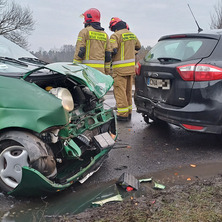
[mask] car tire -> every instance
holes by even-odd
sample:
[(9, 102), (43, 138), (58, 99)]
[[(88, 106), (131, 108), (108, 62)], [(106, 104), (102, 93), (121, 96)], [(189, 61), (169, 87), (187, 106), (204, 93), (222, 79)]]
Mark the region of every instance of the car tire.
[(36, 136), (28, 132), (18, 131), (8, 131), (0, 134), (0, 187), (3, 191), (7, 192), (11, 191), (21, 182), (22, 178), (22, 167), (25, 166), (31, 167), (37, 170), (43, 174), (48, 177), (52, 177), (56, 175), (57, 171), (55, 161), (53, 157), (53, 154), (50, 148), (42, 141)]

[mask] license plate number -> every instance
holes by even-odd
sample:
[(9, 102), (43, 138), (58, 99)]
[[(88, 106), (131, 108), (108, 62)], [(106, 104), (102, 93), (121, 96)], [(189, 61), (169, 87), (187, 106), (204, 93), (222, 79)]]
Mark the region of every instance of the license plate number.
[(164, 90), (169, 90), (170, 88), (170, 80), (168, 79), (160, 79), (152, 78), (148, 78), (147, 85), (148, 87), (157, 88), (162, 88)]

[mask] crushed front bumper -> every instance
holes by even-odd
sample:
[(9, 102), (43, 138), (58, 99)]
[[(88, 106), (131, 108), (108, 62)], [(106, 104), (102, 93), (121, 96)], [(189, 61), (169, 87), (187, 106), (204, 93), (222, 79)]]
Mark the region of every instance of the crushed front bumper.
[(28, 167), (23, 167), (22, 170), (22, 180), (16, 188), (12, 191), (8, 193), (9, 195), (18, 196), (24, 196), (28, 197), (39, 196), (48, 195), (54, 193), (59, 192), (69, 187), (74, 183), (82, 179), (90, 176), (99, 169), (102, 163), (107, 157), (108, 152), (110, 151), (112, 147), (108, 147), (96, 155), (87, 166), (83, 168), (77, 173), (71, 176), (61, 183), (55, 182), (51, 180), (48, 179), (44, 176), (38, 171), (32, 168)]

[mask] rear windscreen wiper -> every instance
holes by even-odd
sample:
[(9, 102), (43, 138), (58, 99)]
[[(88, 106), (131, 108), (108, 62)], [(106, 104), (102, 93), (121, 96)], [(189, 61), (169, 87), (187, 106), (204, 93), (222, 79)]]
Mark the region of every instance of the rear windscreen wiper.
[(35, 64), (47, 65), (48, 63), (37, 58), (26, 57), (22, 57), (20, 58), (19, 59), (19, 60), (32, 63)]
[(29, 66), (23, 62), (17, 60), (12, 58), (6, 57), (1, 57), (0, 55), (0, 61), (3, 62), (12, 63), (27, 67)]
[(156, 58), (162, 63), (167, 62), (165, 63), (176, 62), (180, 62), (181, 60), (176, 58), (166, 57), (158, 57), (160, 58)]

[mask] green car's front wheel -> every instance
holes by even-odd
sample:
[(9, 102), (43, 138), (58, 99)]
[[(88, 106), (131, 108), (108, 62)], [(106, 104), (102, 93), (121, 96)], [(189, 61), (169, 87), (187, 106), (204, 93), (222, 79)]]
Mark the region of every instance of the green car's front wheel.
[(12, 145), (7, 148), (1, 152), (0, 157), (0, 178), (2, 183), (8, 187), (13, 188), (15, 188), (20, 182), (22, 178), (22, 167), (25, 166), (29, 166), (28, 153), (22, 146), (14, 145), (15, 146)]
[(8, 192), (13, 190), (21, 181), (22, 177), (22, 166), (29, 166), (34, 168), (48, 177), (52, 177), (56, 175), (57, 170), (56, 169), (56, 164), (52, 152), (48, 146), (36, 136), (28, 132), (18, 131), (9, 131), (4, 133), (0, 135), (0, 188), (4, 191)]

